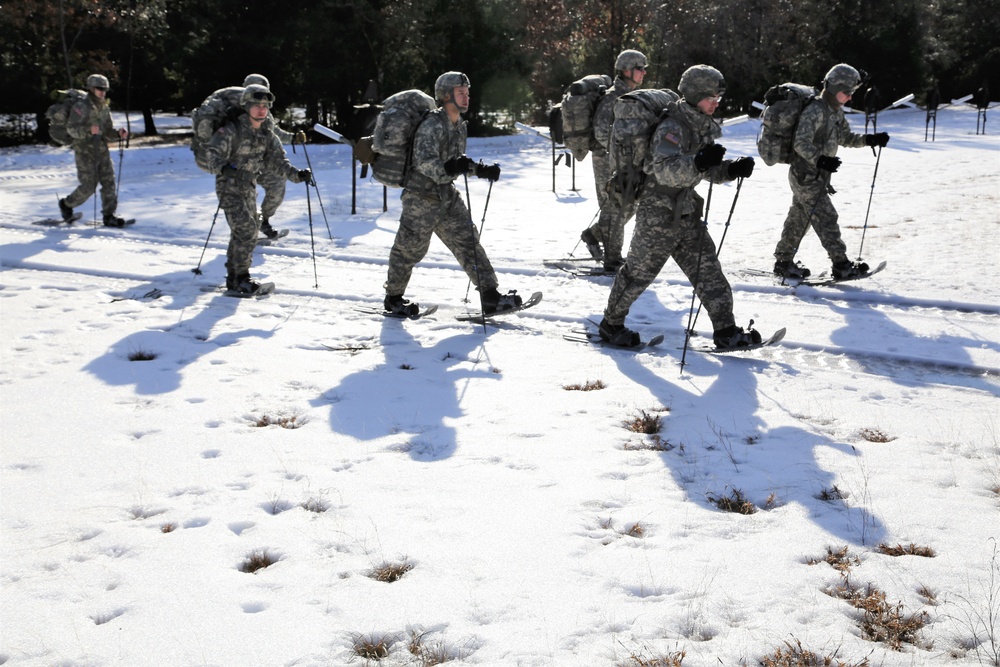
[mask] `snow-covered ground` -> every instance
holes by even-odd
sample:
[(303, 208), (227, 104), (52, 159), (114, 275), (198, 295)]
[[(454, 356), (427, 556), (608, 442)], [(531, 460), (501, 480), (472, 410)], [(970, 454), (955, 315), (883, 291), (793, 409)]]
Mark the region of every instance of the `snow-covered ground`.
[[(93, 201), (73, 228), (37, 226), (76, 184), (72, 155), (65, 149), (30, 147), (0, 151), (2, 510), (0, 521), (0, 665), (343, 665), (385, 652), (381, 665), (434, 664), (438, 657), (478, 665), (653, 665), (684, 652), (684, 667), (754, 665), (788, 642), (854, 665), (978, 665), (1000, 652), (1000, 416), (1000, 135), (975, 136), (975, 109), (948, 107), (939, 112), (935, 142), (924, 142), (924, 112), (904, 109), (880, 114), (879, 128), (892, 134), (872, 190), (875, 159), (870, 149), (843, 149), (835, 202), (850, 252), (858, 251), (871, 194), (863, 256), (889, 267), (869, 280), (834, 287), (789, 289), (745, 271), (769, 267), (790, 197), (784, 167), (759, 167), (740, 192), (720, 256), (734, 287), (737, 321), (789, 332), (778, 346), (742, 355), (689, 354), (679, 369), (692, 288), (672, 262), (635, 305), (627, 322), (646, 338), (663, 333), (664, 344), (637, 354), (563, 340), (563, 335), (600, 318), (611, 282), (546, 268), (541, 260), (586, 252), (576, 241), (597, 210), (588, 159), (573, 172), (560, 162), (553, 193), (550, 145), (533, 134), (470, 141), (468, 154), (504, 168), (489, 197), (486, 181), (469, 182), (472, 215), (505, 289), (545, 292), (540, 305), (483, 327), (455, 320), (466, 310), (467, 279), (438, 240), (415, 272), (407, 296), (441, 310), (423, 321), (398, 321), (356, 310), (379, 304), (400, 204), (394, 191), (383, 214), (381, 186), (361, 180), (353, 215), (349, 148), (338, 145), (307, 146), (320, 189), (292, 185), (274, 222), (292, 235), (255, 255), (253, 275), (277, 283), (275, 295), (243, 301), (200, 289), (222, 283), (227, 229), (208, 176), (196, 168), (186, 146), (132, 148), (123, 155), (119, 213), (139, 222), (121, 232), (92, 226)], [(864, 637), (862, 612), (831, 592), (846, 585), (885, 592), (885, 614), (919, 615), (926, 623), (899, 651)], [(714, 186), (709, 231), (720, 241), (736, 187)], [(723, 129), (729, 156), (752, 154), (756, 120)], [(830, 268), (812, 232), (797, 257), (817, 272)], [(657, 436), (632, 433), (624, 424), (644, 415), (661, 419)], [(738, 496), (758, 508), (752, 515), (721, 511), (716, 501)], [(240, 570), (253, 557), (274, 563), (253, 573)], [(403, 574), (391, 584), (372, 577), (389, 569)], [(844, 549), (840, 571), (824, 562)], [(917, 553), (888, 556), (881, 544)], [(581, 392), (570, 387), (600, 382), (604, 388)], [(308, 164), (299, 146), (293, 164)]]

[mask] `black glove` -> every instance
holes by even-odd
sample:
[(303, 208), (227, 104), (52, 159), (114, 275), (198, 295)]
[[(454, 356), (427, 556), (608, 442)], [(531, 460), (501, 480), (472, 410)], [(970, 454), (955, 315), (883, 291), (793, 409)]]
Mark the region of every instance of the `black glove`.
[(300, 183), (305, 183), (309, 185), (315, 185), (312, 173), (310, 169), (303, 169), (298, 171), (297, 175)]
[(824, 156), (820, 156), (817, 161), (817, 168), (832, 173), (836, 172), (839, 168), (841, 164), (841, 159), (837, 157)]
[(470, 173), (475, 166), (475, 162), (470, 158), (464, 155), (457, 158), (450, 159), (444, 163), (444, 169), (448, 175), (453, 176)]
[(750, 157), (742, 157), (728, 163), (728, 175), (730, 179), (741, 178), (748, 178), (751, 176), (755, 166), (754, 158)]
[(235, 178), (238, 172), (238, 171), (232, 164), (227, 164), (222, 167), (221, 172), (221, 176), (228, 180), (231, 180)]
[(885, 132), (878, 132), (880, 133), (866, 134), (864, 138), (866, 146), (873, 147), (877, 146), (880, 147), (885, 147), (889, 141), (889, 134)]
[(694, 163), (699, 172), (703, 172), (710, 168), (718, 166), (722, 163), (726, 149), (723, 145), (713, 143), (706, 146), (697, 152), (694, 158)]
[(499, 164), (495, 163), (488, 166), (481, 161), (475, 166), (475, 175), (479, 178), (485, 178), (492, 182), (499, 180), (501, 171)]

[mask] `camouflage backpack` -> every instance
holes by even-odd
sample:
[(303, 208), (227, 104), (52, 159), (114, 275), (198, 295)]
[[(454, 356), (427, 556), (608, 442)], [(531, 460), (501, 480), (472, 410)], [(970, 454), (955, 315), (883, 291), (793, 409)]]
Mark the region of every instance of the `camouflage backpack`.
[(204, 149), (211, 139), (214, 133), (228, 121), (245, 113), (240, 103), (244, 87), (234, 86), (215, 91), (198, 107), (192, 111), (192, 134), (191, 149), (195, 155), (196, 164), (203, 170), (211, 172), (207, 165), (206, 156)]
[(770, 88), (764, 96), (765, 108), (761, 118), (762, 122), (757, 141), (758, 152), (765, 164), (771, 166), (778, 163), (789, 164), (794, 152), (794, 137), (802, 110), (819, 94), (814, 87), (792, 83), (784, 83)]
[(597, 103), (600, 99), (613, 84), (613, 80), (608, 75), (589, 75), (575, 82), (568, 87), (560, 103), (561, 133), (566, 146), (578, 161), (585, 158), (593, 146), (593, 118)]
[(371, 164), (373, 177), (385, 186), (396, 188), (405, 186), (412, 159), (412, 141), (417, 127), (429, 112), (438, 107), (434, 98), (419, 90), (414, 89), (396, 93), (383, 101), (383, 109), (378, 115), (372, 137), (363, 137), (358, 144), (370, 144), (374, 156)]
[(49, 136), (56, 143), (63, 146), (71, 144), (73, 140), (68, 133), (66, 128), (69, 114), (72, 107), (78, 100), (85, 99), (87, 95), (85, 91), (74, 89), (56, 91), (61, 98), (46, 109), (46, 115), (49, 125)]
[(612, 178), (609, 184), (609, 193), (621, 206), (635, 201), (641, 192), (645, 178), (644, 167), (653, 133), (667, 108), (680, 99), (678, 94), (668, 89), (640, 89), (624, 94), (616, 100), (613, 109), (613, 121), (609, 143), (609, 161)]

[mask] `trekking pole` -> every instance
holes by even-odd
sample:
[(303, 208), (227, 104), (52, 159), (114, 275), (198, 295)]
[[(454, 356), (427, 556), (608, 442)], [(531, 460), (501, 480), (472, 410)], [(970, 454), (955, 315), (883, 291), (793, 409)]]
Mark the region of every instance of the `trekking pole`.
[(874, 171), (866, 213), (863, 229), (861, 244), (859, 248), (858, 261), (861, 261), (862, 257), (862, 253), (869, 217), (870, 210), (880, 159), (882, 148), (880, 145), (876, 157), (876, 163)]
[[(99, 147), (100, 135), (98, 134), (93, 135), (94, 141), (94, 152), (95, 156), (94, 164), (96, 169), (100, 170), (102, 166), (99, 153), (100, 145)], [(94, 211), (93, 218), (93, 225), (97, 227), (97, 184), (96, 181), (93, 194), (93, 207)], [(103, 187), (102, 189), (102, 195), (103, 193)]]
[[(490, 180), (488, 190), (481, 223), (479, 229), (479, 236), (481, 237), (484, 228), (486, 215), (494, 181)], [(467, 290), (463, 302), (468, 302), (468, 296), (471, 285), (471, 278), (467, 285)], [(471, 211), (470, 213), (470, 221), (471, 219)]]
[[(743, 177), (737, 178), (737, 186), (729, 214), (725, 224), (724, 231), (716, 251), (717, 258), (721, 252), (733, 215), (743, 182)], [(694, 319), (689, 328), (692, 334), (700, 313), (703, 304), (699, 301), (697, 311), (695, 312)]]
[(311, 205), (311, 198), (309, 190), (309, 185), (308, 181), (306, 184), (307, 200), (307, 207), (309, 223), (310, 236), (313, 262), (314, 266), (314, 289), (318, 289), (318, 275), (316, 263), (316, 258), (314, 237), (313, 230), (313, 223)]
[(198, 264), (192, 271), (195, 275), (202, 275), (202, 272), (200, 268), (208, 244), (216, 223), (217, 217), (221, 208), (221, 199), (213, 217), (209, 232), (206, 239)]
[(472, 219), (471, 208), (471, 202), (469, 193), (468, 178), (468, 173), (463, 174), (467, 204), (467, 210), (469, 214), (469, 224), (472, 229), (471, 235), (472, 239), (474, 255), (474, 265), (476, 274), (477, 290), (480, 294), (480, 311), (483, 316), (482, 324), (484, 335), (487, 335), (485, 309), (483, 298), (483, 293), (481, 287), (481, 278), (479, 266), (479, 244), (474, 223)]
[(118, 174), (116, 180), (116, 190), (115, 194), (117, 199), (120, 191), (124, 146), (124, 139), (119, 135), (118, 141), (119, 155)]
[[(305, 157), (306, 157), (308, 167), (313, 174), (312, 181), (312, 185), (317, 189), (317, 196), (328, 232), (329, 239), (333, 240), (332, 234), (323, 205), (318, 186), (315, 179), (315, 173), (313, 170), (309, 156), (304, 141), (302, 145)], [(294, 139), (292, 143), (294, 149)], [(308, 193), (308, 183), (307, 185), (307, 195)]]
[(694, 304), (697, 292), (697, 287), (700, 280), (700, 271), (703, 253), (703, 243), (708, 222), (708, 218), (712, 197), (714, 183), (710, 179), (710, 182), (702, 224), (699, 233), (699, 250), (693, 286), (689, 315), (688, 326), (685, 333), (685, 341), (683, 349), (680, 370), (682, 374), (686, 359), (686, 355), (692, 333), (691, 329), (694, 310)]

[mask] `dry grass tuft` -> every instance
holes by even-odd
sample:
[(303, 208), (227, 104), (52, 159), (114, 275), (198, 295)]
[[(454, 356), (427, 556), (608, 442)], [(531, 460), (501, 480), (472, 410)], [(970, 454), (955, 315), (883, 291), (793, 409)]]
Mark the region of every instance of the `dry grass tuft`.
[(894, 605), (887, 603), (885, 593), (870, 583), (863, 589), (854, 586), (845, 576), (841, 584), (826, 593), (844, 600), (863, 614), (859, 622), (863, 638), (868, 640), (883, 643), (893, 650), (901, 650), (903, 644), (917, 645), (919, 640), (918, 633), (926, 623), (928, 615), (925, 611), (905, 617), (901, 601)]
[(129, 353), (127, 358), (131, 361), (147, 361), (154, 360), (158, 357), (158, 353), (139, 349), (141, 350), (136, 350)]
[(300, 503), (300, 507), (308, 511), (319, 514), (327, 511), (330, 507), (330, 503), (323, 499), (311, 497)]
[(253, 426), (262, 428), (273, 425), (277, 425), (287, 429), (296, 429), (301, 427), (302, 423), (298, 422), (298, 418), (294, 415), (288, 416), (282, 416), (272, 417), (265, 414), (258, 418), (254, 418), (251, 422)]
[(388, 657), (390, 649), (397, 638), (389, 634), (378, 637), (371, 635), (362, 635), (358, 634), (353, 637), (353, 651), (359, 657), (365, 660), (370, 660), (377, 661)]
[(886, 443), (895, 440), (895, 438), (885, 433), (880, 429), (876, 428), (862, 428), (860, 434), (866, 441), (877, 443)]
[(645, 528), (638, 522), (636, 522), (621, 533), (624, 535), (636, 538), (641, 538), (645, 536), (646, 532)]
[(626, 442), (622, 448), (627, 451), (638, 450), (644, 450), (662, 452), (668, 452), (673, 450), (676, 446), (664, 439), (658, 434), (652, 434), (650, 438), (640, 443)]
[(839, 572), (846, 575), (850, 571), (853, 566), (860, 565), (861, 561), (859, 557), (849, 555), (847, 545), (836, 551), (828, 546), (826, 557), (808, 559), (806, 564), (813, 565), (824, 561)]
[(753, 503), (747, 499), (739, 489), (731, 489), (729, 496), (716, 496), (713, 494), (708, 494), (707, 499), (721, 510), (746, 515), (750, 515), (756, 513), (758, 508)]
[(387, 583), (391, 583), (397, 581), (414, 567), (414, 566), (404, 560), (398, 563), (390, 563), (386, 562), (372, 570), (368, 576), (374, 580)]
[(659, 433), (662, 426), (660, 415), (650, 414), (645, 411), (639, 411), (641, 413), (627, 420), (623, 421), (623, 425), (629, 430), (633, 432), (651, 435)]
[(824, 489), (818, 494), (815, 497), (820, 500), (827, 502), (842, 500), (846, 498), (845, 493), (840, 490), (836, 485), (832, 485), (829, 489)]
[(160, 526), (160, 531), (165, 534), (173, 532), (177, 528), (176, 524), (172, 523), (166, 523)]
[(457, 659), (461, 660), (466, 656), (462, 653), (449, 649), (443, 641), (439, 640), (430, 645), (425, 644), (425, 633), (420, 633), (411, 630), (410, 641), (407, 647), (410, 654), (417, 659), (419, 667), (430, 667)]
[(399, 368), (403, 370), (412, 370), (415, 368), (409, 364), (403, 363)]
[(251, 552), (239, 566), (238, 568), (241, 572), (248, 573), (255, 573), (259, 570), (266, 568), (278, 561), (278, 559), (265, 550), (262, 549)]
[(686, 654), (683, 650), (679, 652), (670, 653), (659, 656), (648, 657), (632, 654), (626, 661), (618, 663), (616, 667), (682, 667), (682, 662)]
[(869, 663), (867, 657), (856, 663), (848, 663), (838, 659), (833, 655), (822, 656), (803, 648), (799, 640), (795, 640), (794, 644), (786, 641), (784, 648), (780, 647), (772, 654), (762, 657), (760, 664), (764, 667), (868, 667)]
[(912, 555), (930, 558), (936, 557), (936, 553), (930, 547), (921, 547), (911, 543), (905, 546), (901, 545), (892, 546), (882, 543), (877, 546), (877, 551), (883, 554), (896, 557), (906, 555)]
[(564, 385), (562, 389), (569, 391), (591, 391), (604, 389), (608, 386), (601, 380), (593, 381), (588, 380), (584, 385), (578, 384)]

